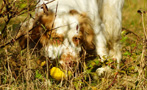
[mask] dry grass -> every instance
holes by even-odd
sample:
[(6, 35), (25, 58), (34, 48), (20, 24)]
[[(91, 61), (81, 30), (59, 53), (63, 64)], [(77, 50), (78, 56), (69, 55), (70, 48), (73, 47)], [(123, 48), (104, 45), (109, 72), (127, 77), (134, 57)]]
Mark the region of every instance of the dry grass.
[[(120, 70), (118, 71), (114, 68), (110, 74), (104, 74), (103, 76), (99, 76), (94, 72), (95, 68), (99, 65), (98, 58), (91, 60), (87, 62), (83, 72), (75, 72), (74, 71), (75, 75), (70, 75), (63, 81), (57, 81), (50, 77), (49, 72), (50, 65), (49, 64), (47, 69), (45, 64), (45, 66), (39, 66), (41, 62), (45, 60), (46, 62), (46, 59), (42, 59), (39, 55), (35, 54), (30, 56), (29, 60), (27, 60), (28, 55), (27, 54), (27, 50), (21, 50), (17, 42), (12, 45), (7, 46), (1, 49), (0, 50), (0, 90), (46, 90), (100, 90), (146, 90), (147, 88), (147, 60), (142, 60), (142, 55), (145, 56), (142, 52), (143, 50), (143, 42), (144, 34), (143, 30), (147, 28), (147, 14), (144, 15), (144, 21), (142, 21), (142, 17), (141, 15), (137, 13), (138, 9), (145, 10), (147, 10), (147, 1), (145, 0), (125, 0), (125, 3), (123, 11), (123, 26), (125, 29), (123, 33), (122, 34), (122, 49), (123, 57)], [(19, 26), (20, 22), (21, 22), (25, 19), (26, 15), (23, 15), (18, 17), (11, 20), (7, 28), (8, 37), (4, 40), (0, 40), (0, 45), (4, 44), (5, 41), (8, 41), (12, 39), (15, 35), (16, 31)], [(2, 24), (0, 24), (0, 31), (3, 27), (4, 23), (3, 18), (0, 18), (0, 22), (2, 22)], [(115, 63), (111, 62), (113, 60), (109, 60), (106, 64), (110, 64), (115, 67)], [(143, 28), (143, 24), (144, 22), (144, 26)], [(40, 62), (40, 63), (38, 63), (39, 60)]]

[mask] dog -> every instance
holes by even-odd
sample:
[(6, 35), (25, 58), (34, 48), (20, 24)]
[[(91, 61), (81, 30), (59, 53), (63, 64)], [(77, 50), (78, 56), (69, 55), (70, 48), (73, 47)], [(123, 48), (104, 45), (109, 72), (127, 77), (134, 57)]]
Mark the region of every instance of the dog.
[[(38, 48), (44, 48), (45, 54), (45, 55), (53, 60), (58, 60), (59, 62), (62, 66), (66, 66), (70, 65), (74, 62), (79, 61), (81, 56), (80, 54), (84, 47), (84, 50), (89, 51), (87, 50), (92, 50), (96, 52), (96, 54), (100, 56), (102, 62), (104, 62), (109, 57), (113, 58), (117, 60), (117, 69), (119, 69), (120, 65), (119, 65), (122, 57), (121, 52), (121, 46), (120, 41), (121, 37), (122, 19), (122, 11), (124, 0), (38, 0), (37, 5), (35, 11), (35, 19), (30, 19), (28, 22), (29, 24), (26, 23), (21, 26), (25, 27), (29, 30), (30, 30), (29, 34), (30, 38), (30, 46)], [(21, 48), (26, 48), (27, 44), (27, 36), (25, 35), (19, 40)], [(104, 68), (103, 67), (97, 69), (98, 74), (101, 75), (104, 71), (108, 70), (108, 67)]]

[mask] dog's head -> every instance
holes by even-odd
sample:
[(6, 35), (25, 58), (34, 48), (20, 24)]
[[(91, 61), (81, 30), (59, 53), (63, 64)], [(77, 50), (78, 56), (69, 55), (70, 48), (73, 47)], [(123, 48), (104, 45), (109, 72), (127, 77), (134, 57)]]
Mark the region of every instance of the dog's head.
[[(43, 13), (36, 17), (34, 22), (33, 27), (30, 33), (31, 41), (30, 43), (33, 43), (38, 44), (37, 47), (43, 47), (45, 50), (46, 55), (50, 58), (54, 60), (59, 60), (59, 61), (62, 66), (66, 66), (69, 65), (73, 62), (80, 60), (80, 52), (82, 51), (82, 47), (87, 50), (90, 50), (95, 48), (93, 41), (94, 39), (94, 35), (92, 22), (88, 16), (86, 14), (77, 12), (76, 10), (71, 10), (67, 13), (61, 13), (56, 15), (56, 13), (49, 11)], [(22, 41), (21, 39), (20, 42)]]

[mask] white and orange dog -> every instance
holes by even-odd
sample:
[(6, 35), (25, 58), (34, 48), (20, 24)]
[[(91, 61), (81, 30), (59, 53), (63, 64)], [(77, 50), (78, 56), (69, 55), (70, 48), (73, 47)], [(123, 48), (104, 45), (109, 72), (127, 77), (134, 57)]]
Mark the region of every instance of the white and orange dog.
[[(80, 53), (82, 50), (82, 46), (86, 50), (95, 50), (98, 56), (99, 55), (100, 56), (102, 61), (104, 61), (108, 56), (116, 59), (118, 64), (117, 67), (119, 70), (119, 64), (121, 60), (121, 53), (120, 49), (121, 49), (120, 41), (121, 37), (122, 19), (122, 9), (124, 1), (125, 0), (38, 0), (38, 3), (36, 7), (35, 15), (35, 19), (30, 20), (29, 29), (33, 29), (30, 33), (30, 43), (38, 44), (37, 47), (40, 48), (45, 48), (46, 55), (52, 59), (58, 59), (61, 64), (64, 65), (68, 65), (71, 61), (80, 59)], [(23, 43), (26, 42), (26, 38), (22, 38), (21, 40), (20, 38), (20, 44), (23, 48), (27, 45)], [(100, 76), (100, 74), (108, 68), (98, 68), (97, 70)], [(48, 11), (44, 12), (42, 5), (43, 4), (47, 5)], [(28, 25), (29, 24), (24, 24), (24, 26)]]

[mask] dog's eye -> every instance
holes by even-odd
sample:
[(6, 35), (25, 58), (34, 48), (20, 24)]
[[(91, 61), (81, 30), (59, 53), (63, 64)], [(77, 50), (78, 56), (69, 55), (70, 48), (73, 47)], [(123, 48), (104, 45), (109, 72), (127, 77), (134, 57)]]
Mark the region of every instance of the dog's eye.
[(56, 40), (59, 40), (59, 37), (55, 37), (52, 39)]
[(51, 44), (58, 45), (62, 44), (64, 39), (65, 38), (61, 37), (55, 36), (56, 37), (52, 37), (51, 42), (50, 40)]
[(73, 41), (76, 46), (78, 46), (81, 42), (81, 38), (79, 37), (73, 37)]

